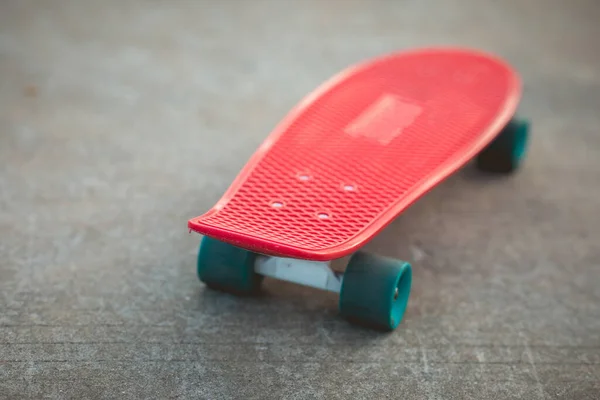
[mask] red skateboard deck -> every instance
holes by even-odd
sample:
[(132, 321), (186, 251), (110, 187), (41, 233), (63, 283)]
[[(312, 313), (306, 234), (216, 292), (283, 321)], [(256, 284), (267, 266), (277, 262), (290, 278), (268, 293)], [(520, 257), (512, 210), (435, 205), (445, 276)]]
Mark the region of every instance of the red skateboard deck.
[(466, 49), (433, 48), (391, 54), (356, 65), (338, 74), (304, 99), (287, 115), (255, 153), (217, 204), (203, 215), (189, 220), (188, 225), (191, 230), (252, 251), (269, 255), (325, 261), (345, 256), (356, 251), (408, 207), (437, 184), (476, 156), (490, 144), (513, 117), (520, 99), (521, 85), (519, 77), (508, 64), (493, 55)]

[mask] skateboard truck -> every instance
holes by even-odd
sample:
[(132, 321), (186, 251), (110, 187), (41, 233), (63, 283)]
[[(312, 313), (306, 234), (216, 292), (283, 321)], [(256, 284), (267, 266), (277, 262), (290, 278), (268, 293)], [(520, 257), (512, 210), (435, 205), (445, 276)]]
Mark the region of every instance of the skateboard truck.
[[(342, 316), (354, 323), (380, 330), (394, 330), (401, 321), (407, 305), (412, 283), (412, 270), (410, 264), (402, 261), (368, 253), (360, 250), (347, 257), (326, 261), (318, 261), (258, 254), (251, 251), (204, 235), (201, 241), (198, 258), (197, 271), (199, 279), (211, 288), (240, 295), (250, 295), (258, 292), (264, 277), (270, 277), (332, 292), (339, 293), (339, 310)], [(338, 264), (347, 264), (344, 273), (337, 271)]]
[(328, 291), (339, 293), (342, 285), (343, 273), (335, 272), (330, 266), (330, 262), (315, 261), (259, 255), (255, 260), (255, 272), (261, 275), (298, 284)]

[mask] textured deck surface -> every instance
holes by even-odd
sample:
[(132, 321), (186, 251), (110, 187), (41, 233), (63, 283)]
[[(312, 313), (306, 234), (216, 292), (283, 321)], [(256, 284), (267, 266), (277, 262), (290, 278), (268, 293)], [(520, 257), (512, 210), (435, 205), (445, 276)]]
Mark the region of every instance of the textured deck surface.
[(222, 199), (207, 213), (190, 221), (189, 228), (249, 248), (260, 253), (324, 260), (345, 257), (381, 230), (387, 223), (434, 185), (462, 165), (484, 147), (513, 114), (521, 91), (519, 77), (504, 61), (479, 52), (442, 49), (432, 50), (421, 49), (408, 52), (399, 52), (353, 65), (313, 91), (282, 120), (248, 163)]
[[(111, 399), (116, 398), (367, 399), (597, 399), (600, 392), (600, 113), (599, 3), (593, 0), (427, 1), (321, 1), (269, 2), (48, 1), (2, 0), (0, 10), (0, 399), (41, 398)], [(390, 336), (352, 327), (337, 317), (336, 296), (266, 280), (264, 298), (244, 300), (206, 290), (195, 278), (194, 264), (199, 235), (188, 235), (186, 221), (213, 206), (269, 130), (305, 93), (346, 65), (390, 50), (432, 44), (466, 44), (499, 53), (517, 66), (526, 82), (522, 111), (533, 119), (536, 135), (525, 168), (513, 178), (488, 181), (467, 169), (426, 196), (370, 243), (370, 250), (410, 260), (414, 265), (414, 287), (404, 323)]]

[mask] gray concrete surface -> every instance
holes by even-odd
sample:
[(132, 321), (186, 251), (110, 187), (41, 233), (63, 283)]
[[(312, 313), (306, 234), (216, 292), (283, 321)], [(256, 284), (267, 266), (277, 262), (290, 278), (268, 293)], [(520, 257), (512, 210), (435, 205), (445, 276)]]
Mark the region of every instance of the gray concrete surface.
[[(3, 0), (0, 4), (0, 398), (113, 399), (131, 398), (274, 399), (326, 398), (331, 399), (596, 399), (600, 398), (600, 46), (600, 4), (594, 0), (418, 1), (46, 1)], [(515, 177), (489, 180), (467, 168), (424, 198), (368, 245), (371, 250), (410, 260), (415, 265), (413, 293), (404, 324), (389, 336), (353, 327), (337, 317), (336, 296), (268, 280), (262, 298), (241, 299), (209, 291), (195, 278), (194, 264), (199, 235), (187, 234), (186, 220), (209, 209), (277, 121), (307, 92), (347, 64), (388, 51), (429, 44), (473, 45), (506, 56), (521, 72), (526, 83), (521, 112), (533, 120), (535, 136), (525, 168)]]

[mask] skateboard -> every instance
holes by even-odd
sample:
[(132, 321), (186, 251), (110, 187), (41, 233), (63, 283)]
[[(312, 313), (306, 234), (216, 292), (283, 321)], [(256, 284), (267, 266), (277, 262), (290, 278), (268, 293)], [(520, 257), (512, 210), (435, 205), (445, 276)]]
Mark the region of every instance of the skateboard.
[[(529, 122), (515, 116), (521, 96), (521, 79), (508, 63), (492, 54), (465, 48), (423, 48), (388, 54), (353, 65), (331, 78), (299, 102), (275, 128), (253, 155), (218, 202), (204, 214), (188, 221), (189, 229), (202, 235), (197, 262), (197, 275), (209, 288), (245, 295), (257, 292), (265, 276), (339, 293), (339, 312), (347, 321), (389, 331), (396, 329), (406, 310), (412, 284), (412, 265), (408, 262), (366, 252), (360, 249), (408, 207), (454, 172), (472, 160), (482, 171), (510, 174), (523, 163), (529, 135)], [(343, 272), (332, 267), (341, 260)]]

